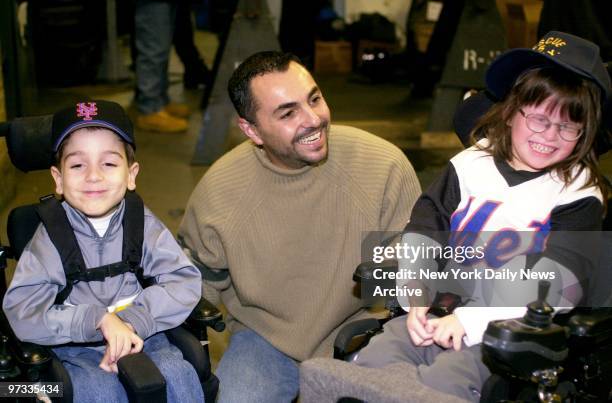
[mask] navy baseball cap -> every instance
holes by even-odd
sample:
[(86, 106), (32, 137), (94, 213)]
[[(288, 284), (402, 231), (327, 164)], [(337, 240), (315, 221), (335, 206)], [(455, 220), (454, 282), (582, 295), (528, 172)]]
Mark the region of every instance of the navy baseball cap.
[(136, 147), (132, 122), (123, 108), (118, 104), (114, 102), (101, 100), (80, 102), (71, 107), (59, 111), (53, 115), (52, 126), (52, 148), (53, 152), (57, 152), (61, 144), (69, 134), (78, 129), (86, 127), (101, 127), (106, 128), (114, 132), (135, 149)]
[(520, 48), (508, 50), (496, 58), (490, 65), (486, 73), (485, 79), (487, 88), (497, 99), (503, 99), (508, 93), (519, 76), (526, 70), (542, 67), (553, 66), (562, 67), (596, 83), (602, 91), (602, 104), (610, 98), (611, 92), (611, 86), (610, 77), (600, 57), (599, 47), (595, 44), (582, 38), (562, 32), (550, 31), (532, 48)]

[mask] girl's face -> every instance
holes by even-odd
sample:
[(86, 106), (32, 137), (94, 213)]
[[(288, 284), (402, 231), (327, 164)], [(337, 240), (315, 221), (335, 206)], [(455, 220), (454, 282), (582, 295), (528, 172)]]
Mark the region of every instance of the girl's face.
[[(582, 124), (570, 121), (567, 116), (561, 116), (558, 108), (550, 111), (548, 106), (551, 100), (550, 98), (539, 105), (525, 106), (515, 113), (509, 123), (511, 127), (512, 159), (509, 163), (515, 170), (536, 171), (541, 171), (567, 158), (573, 151), (578, 139), (568, 141), (562, 138), (559, 133), (563, 125), (567, 127), (582, 129)], [(527, 126), (527, 115), (540, 115), (547, 118), (551, 124), (547, 129), (538, 133)], [(545, 126), (546, 119), (539, 119), (540, 126)], [(537, 125), (531, 124), (533, 129)]]

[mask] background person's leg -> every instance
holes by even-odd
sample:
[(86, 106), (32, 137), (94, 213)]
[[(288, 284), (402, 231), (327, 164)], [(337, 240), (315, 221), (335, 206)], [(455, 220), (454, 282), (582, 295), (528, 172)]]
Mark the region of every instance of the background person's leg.
[(171, 1), (137, 0), (135, 10), (136, 81), (135, 99), (139, 115), (136, 120), (136, 126), (144, 130), (167, 132), (177, 132), (186, 130), (188, 125), (186, 120), (171, 115), (165, 108), (169, 104), (168, 89), (168, 66), (173, 37), (176, 12), (176, 3)]
[(191, 17), (191, 7), (189, 3), (181, 1), (177, 5), (175, 30), (174, 31), (173, 43), (176, 53), (184, 67), (183, 83), (185, 88), (194, 89), (201, 85), (208, 85), (210, 80), (210, 72), (200, 54), (194, 42), (194, 38), (193, 25)]
[(136, 69), (136, 78), (138, 91), (136, 100), (139, 112), (146, 114), (156, 112), (163, 108), (168, 101), (167, 95), (168, 83), (167, 79), (169, 56), (172, 43), (176, 5), (170, 2), (162, 1), (138, 0), (136, 4), (135, 15), (135, 43), (137, 52)]
[(299, 387), (299, 372), (297, 363), (292, 359), (279, 351), (260, 336), (251, 330), (242, 330), (232, 335), (229, 344), (220, 361), (216, 374), (220, 382), (220, 393), (218, 399), (218, 403), (273, 402), (290, 402), (297, 396)]

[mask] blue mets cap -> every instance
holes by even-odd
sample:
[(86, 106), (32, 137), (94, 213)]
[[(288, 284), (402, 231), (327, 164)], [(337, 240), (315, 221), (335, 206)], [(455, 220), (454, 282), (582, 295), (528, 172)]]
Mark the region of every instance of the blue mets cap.
[(61, 144), (69, 134), (78, 129), (86, 127), (101, 127), (106, 128), (116, 133), (123, 140), (136, 148), (132, 122), (121, 105), (114, 102), (101, 100), (92, 101), (80, 102), (73, 106), (59, 111), (53, 115), (52, 126), (52, 148), (53, 152), (57, 152)]

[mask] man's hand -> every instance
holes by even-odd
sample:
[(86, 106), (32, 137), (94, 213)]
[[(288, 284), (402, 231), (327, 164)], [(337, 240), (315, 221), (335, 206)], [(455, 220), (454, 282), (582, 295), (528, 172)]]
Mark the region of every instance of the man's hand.
[(461, 349), (463, 336), (465, 335), (465, 330), (463, 326), (455, 315), (451, 314), (441, 318), (429, 319), (425, 326), (426, 331), (433, 334), (432, 341), (444, 348), (449, 348), (453, 347), (455, 351), (459, 351)]
[(143, 341), (139, 336), (135, 334), (133, 327), (129, 324), (124, 322), (113, 313), (106, 313), (100, 321), (97, 327), (101, 330), (104, 338), (107, 342), (106, 351), (99, 367), (108, 372), (117, 372), (116, 362), (125, 355), (140, 352), (143, 347)]
[(433, 333), (428, 331), (425, 327), (427, 323), (427, 317), (426, 317), (429, 307), (416, 307), (411, 307), (407, 317), (407, 324), (408, 332), (414, 345), (419, 346), (428, 346), (433, 344)]

